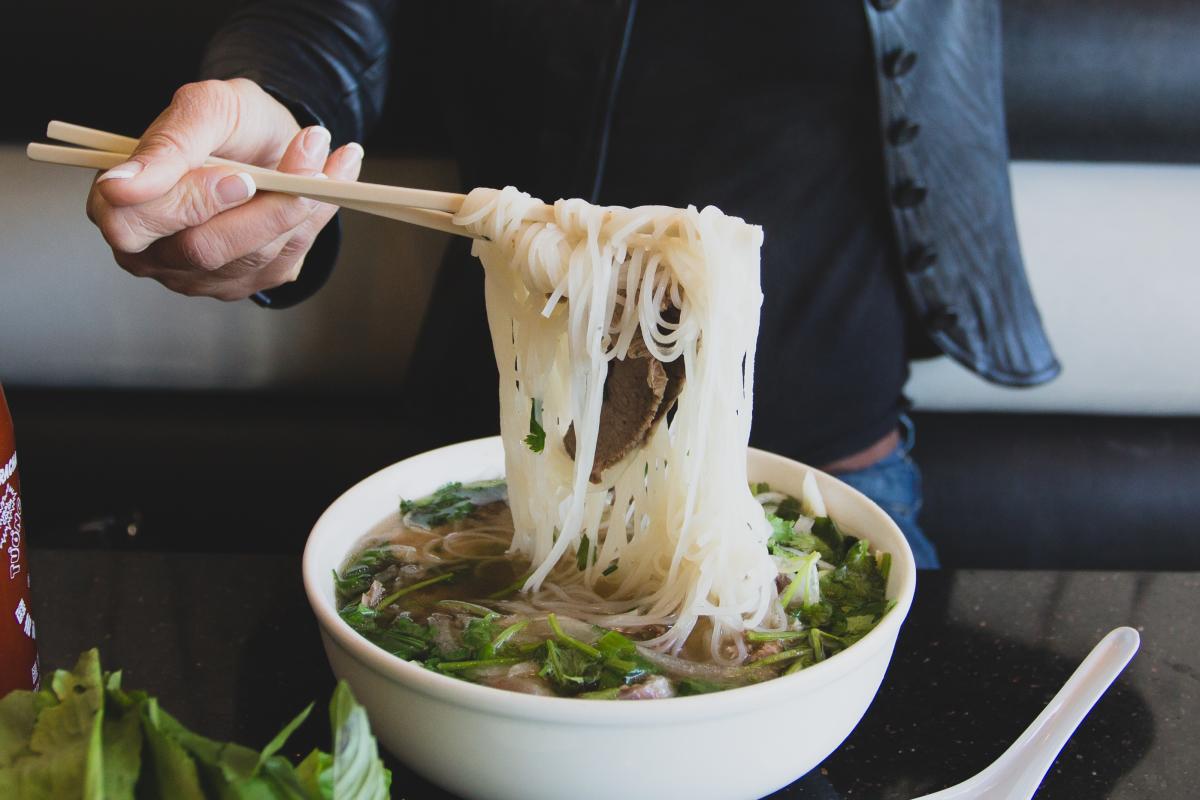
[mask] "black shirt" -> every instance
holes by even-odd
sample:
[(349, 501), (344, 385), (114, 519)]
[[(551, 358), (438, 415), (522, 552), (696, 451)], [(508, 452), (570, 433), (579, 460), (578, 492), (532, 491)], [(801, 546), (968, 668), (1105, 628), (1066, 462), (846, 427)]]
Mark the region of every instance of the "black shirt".
[[(713, 205), (765, 228), (761, 280), (765, 296), (758, 348), (753, 444), (818, 465), (859, 451), (895, 427), (907, 373), (904, 310), (887, 206), (870, 44), (863, 7), (854, 3), (775, 1), (744, 4), (694, 3), (683, 0), (643, 0), (638, 6), (613, 110), (606, 164), (595, 200), (607, 204)], [(478, 263), (466, 257), (466, 243), (456, 241), (457, 252), (443, 266), (410, 369), (404, 413), (429, 435), (422, 447), (495, 433), (498, 416), (495, 383)], [(514, 185), (538, 191), (522, 154), (497, 154), (485, 161), (492, 172), (464, 174), (468, 185)], [(486, 149), (487, 141), (472, 143), (468, 151)]]
[(908, 373), (905, 339), (905, 312), (886, 199), (870, 38), (861, 3), (780, 1), (739, 4), (694, 3), (687, 0), (653, 0), (638, 5), (617, 97), (599, 200), (603, 204), (713, 205), (765, 228), (762, 261), (763, 308), (758, 351), (753, 443), (818, 465), (871, 445), (895, 426)]

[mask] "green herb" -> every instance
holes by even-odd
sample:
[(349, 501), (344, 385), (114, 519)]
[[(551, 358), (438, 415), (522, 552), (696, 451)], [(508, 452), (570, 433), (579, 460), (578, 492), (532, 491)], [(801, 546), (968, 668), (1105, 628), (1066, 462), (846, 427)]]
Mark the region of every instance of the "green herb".
[(687, 678), (677, 681), (676, 689), (678, 696), (685, 696), (705, 694), (721, 691), (730, 687), (713, 682), (700, 679), (690, 678)]
[(617, 631), (608, 630), (596, 641), (596, 647), (599, 651), (606, 667), (624, 684), (630, 684), (648, 674), (656, 673), (657, 669), (640, 655), (634, 642)]
[(615, 560), (607, 566), (602, 572), (602, 575), (606, 577), (616, 572), (618, 568), (618, 562)]
[[(577, 550), (576, 559), (576, 564), (579, 571), (585, 570), (588, 564), (589, 550), (590, 541), (588, 536), (583, 535)], [(592, 554), (592, 562), (594, 563), (596, 554)]]
[(533, 398), (531, 402), (529, 433), (524, 440), (529, 449), (536, 453), (540, 453), (545, 449), (546, 433), (542, 424), (542, 401), (538, 398)]
[(598, 683), (601, 671), (601, 666), (598, 660), (577, 649), (559, 647), (554, 640), (546, 640), (545, 645), (546, 653), (542, 667), (539, 671), (540, 676), (565, 689), (576, 689)]
[(478, 659), (450, 662), (443, 662), (436, 664), (438, 670), (445, 671), (460, 671), (493, 666), (513, 665), (528, 660), (520, 656), (503, 658)]
[(428, 530), (452, 522), (467, 518), (478, 508), (505, 500), (507, 496), (507, 486), (503, 479), (464, 484), (457, 482), (447, 483), (428, 496), (414, 500), (401, 500), (401, 512), (405, 517), (406, 524)]
[(216, 742), (188, 730), (143, 692), (122, 690), (120, 672), (101, 672), (97, 650), (82, 654), (72, 671), (58, 670), (41, 692), (13, 691), (0, 701), (0, 796), (37, 800), (75, 797), (99, 800), (103, 798), (165, 797), (201, 800), (207, 796), (233, 799), (286, 798), (293, 800), (329, 800), (335, 796), (382, 800), (388, 797), (391, 775), (382, 765), (364, 711), (343, 682), (338, 685), (331, 702), (334, 754), (314, 750), (297, 767), (278, 753), (312, 709), (310, 704), (260, 751), (233, 743)]
[(746, 639), (751, 642), (787, 641), (804, 637), (806, 633), (802, 631), (761, 631), (748, 630), (745, 635)]
[(564, 631), (554, 613), (549, 613), (546, 620), (559, 641), (573, 648), (583, 654), (593, 659), (603, 657), (600, 650), (569, 635)]
[(411, 593), (427, 587), (453, 579), (457, 573), (453, 572), (448, 572), (425, 579), (404, 587), (396, 591), (380, 600), (376, 607), (377, 610), (382, 610), (396, 600)]
[(479, 616), (486, 616), (497, 613), (487, 607), (466, 601), (450, 599), (436, 601), (435, 606), (446, 608), (463, 613)]
[(812, 535), (825, 544), (828, 549), (827, 560), (835, 564), (840, 564), (845, 557), (848, 544), (845, 537), (830, 517), (819, 517), (813, 521)]
[(369, 548), (358, 554), (353, 561), (342, 572), (340, 577), (335, 571), (334, 575), (336, 588), (339, 595), (345, 597), (364, 593), (369, 589), (375, 574), (393, 562), (392, 554), (387, 550), (376, 548)]
[(782, 651), (755, 661), (751, 662), (740, 667), (738, 669), (750, 671), (763, 667), (797, 658), (807, 652), (807, 648), (795, 648)]
[(791, 542), (795, 534), (792, 522), (767, 512), (766, 517), (772, 528), (772, 534), (768, 541), (768, 549), (773, 552), (777, 545), (786, 545)]
[(341, 618), (363, 637), (390, 653), (406, 660), (418, 659), (428, 654), (432, 648), (433, 634), (429, 627), (418, 624), (405, 613), (391, 618), (362, 603), (348, 605), (339, 611)]
[(779, 504), (775, 510), (775, 516), (793, 522), (799, 519), (801, 515), (801, 505), (799, 500), (790, 496), (786, 496)]
[(493, 657), (502, 650), (512, 637), (526, 627), (531, 621), (527, 619), (523, 619), (512, 624), (503, 629), (485, 648), (484, 657)]
[(577, 697), (585, 699), (617, 699), (623, 686), (615, 686), (608, 688), (584, 692), (580, 693)]
[(499, 618), (499, 614), (490, 614), (482, 618), (472, 618), (466, 623), (463, 633), (463, 643), (477, 659), (489, 657), (488, 650), (497, 634), (495, 620)]
[(771, 490), (770, 484), (765, 482), (750, 483), (751, 493), (756, 496), (770, 492)]

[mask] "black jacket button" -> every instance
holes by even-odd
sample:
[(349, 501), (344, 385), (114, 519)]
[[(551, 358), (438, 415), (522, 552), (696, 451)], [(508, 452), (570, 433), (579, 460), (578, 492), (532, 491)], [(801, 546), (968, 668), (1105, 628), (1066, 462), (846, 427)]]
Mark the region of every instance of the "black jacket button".
[(932, 311), (927, 315), (925, 320), (928, 330), (935, 332), (944, 332), (956, 326), (958, 322), (958, 316), (951, 308), (940, 308)]
[(898, 146), (906, 144), (914, 140), (918, 134), (921, 126), (918, 124), (910, 122), (907, 118), (902, 117), (890, 123), (887, 133), (887, 138), (891, 145)]
[(900, 0), (870, 0), (872, 6), (879, 11), (887, 11), (893, 8), (899, 4)]
[(927, 188), (909, 179), (904, 179), (894, 186), (892, 196), (892, 202), (896, 207), (904, 209), (911, 208), (923, 202), (927, 194)]
[(883, 60), (883, 70), (885, 75), (890, 78), (895, 79), (902, 77), (912, 70), (918, 58), (917, 53), (900, 48), (895, 48), (886, 53)]
[(928, 271), (937, 261), (937, 253), (930, 245), (918, 244), (911, 249), (904, 262), (904, 269), (911, 274), (919, 274)]

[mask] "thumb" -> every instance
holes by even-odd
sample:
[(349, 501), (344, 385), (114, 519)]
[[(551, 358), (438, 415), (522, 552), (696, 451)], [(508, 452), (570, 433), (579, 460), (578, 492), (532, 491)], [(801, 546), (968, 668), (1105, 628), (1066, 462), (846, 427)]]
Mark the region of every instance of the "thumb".
[(175, 94), (171, 103), (147, 129), (129, 160), (105, 172), (97, 179), (97, 190), (114, 207), (140, 204), (163, 196), (188, 172), (198, 167), (231, 136), (237, 123), (237, 96), (226, 84), (218, 80), (184, 85)]

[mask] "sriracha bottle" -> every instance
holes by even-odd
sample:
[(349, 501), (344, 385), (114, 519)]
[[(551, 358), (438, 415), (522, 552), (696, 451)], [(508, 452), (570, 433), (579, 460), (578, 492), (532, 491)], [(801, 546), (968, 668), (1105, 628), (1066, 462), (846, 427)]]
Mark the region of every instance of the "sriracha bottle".
[(40, 681), (35, 626), (30, 607), (30, 582), (25, 545), (16, 450), (10, 413), (0, 385), (0, 697), (15, 689), (40, 689)]

